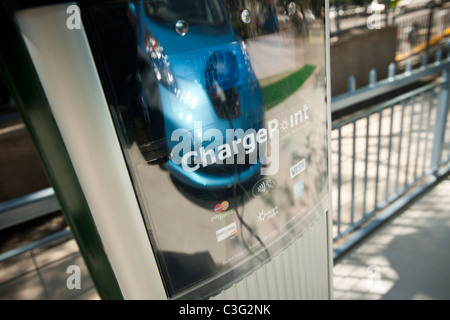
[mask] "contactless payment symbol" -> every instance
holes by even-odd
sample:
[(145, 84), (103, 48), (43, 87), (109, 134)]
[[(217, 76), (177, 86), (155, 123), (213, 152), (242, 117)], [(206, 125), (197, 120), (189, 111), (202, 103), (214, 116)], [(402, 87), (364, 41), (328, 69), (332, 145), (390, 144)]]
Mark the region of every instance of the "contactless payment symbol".
[(252, 190), (253, 196), (257, 197), (261, 197), (262, 196), (271, 190), (275, 187), (275, 183), (274, 180), (267, 178), (262, 178), (264, 179), (260, 179), (254, 186)]
[(227, 201), (223, 201), (222, 203), (218, 204), (214, 207), (214, 211), (215, 213), (219, 213), (223, 211), (228, 209), (229, 205), (229, 202)]

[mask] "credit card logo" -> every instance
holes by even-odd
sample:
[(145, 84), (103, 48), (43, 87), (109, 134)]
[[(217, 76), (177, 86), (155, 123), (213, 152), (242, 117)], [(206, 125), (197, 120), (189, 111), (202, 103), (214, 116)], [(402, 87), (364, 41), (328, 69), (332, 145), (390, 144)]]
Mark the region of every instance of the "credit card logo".
[(299, 182), (294, 185), (294, 199), (296, 199), (301, 196), (304, 192), (304, 180), (300, 180)]
[(227, 201), (223, 201), (222, 203), (218, 204), (214, 207), (214, 211), (215, 213), (219, 213), (228, 209), (229, 205), (229, 202)]
[(290, 168), (290, 178), (292, 179), (305, 170), (305, 167), (306, 163), (304, 158), (303, 160), (302, 160)]
[(236, 222), (231, 223), (233, 224), (227, 225), (227, 226), (216, 231), (216, 234), (217, 242), (220, 242), (238, 233), (237, 232)]

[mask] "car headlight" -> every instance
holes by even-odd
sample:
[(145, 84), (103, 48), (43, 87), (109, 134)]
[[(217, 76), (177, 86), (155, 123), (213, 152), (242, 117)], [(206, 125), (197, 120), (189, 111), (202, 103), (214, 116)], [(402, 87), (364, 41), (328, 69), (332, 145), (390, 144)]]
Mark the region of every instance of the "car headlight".
[(147, 31), (145, 39), (145, 49), (146, 53), (150, 56), (155, 73), (158, 81), (169, 90), (173, 93), (177, 95), (178, 89), (176, 80), (173, 72), (170, 66), (170, 63), (168, 57), (163, 48), (154, 36)]

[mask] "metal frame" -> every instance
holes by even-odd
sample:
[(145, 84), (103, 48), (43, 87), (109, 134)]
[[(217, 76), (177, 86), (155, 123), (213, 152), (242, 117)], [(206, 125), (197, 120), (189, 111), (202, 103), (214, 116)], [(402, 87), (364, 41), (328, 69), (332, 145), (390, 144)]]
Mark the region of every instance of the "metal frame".
[(55, 122), (51, 109), (42, 85), (18, 27), (16, 19), (2, 1), (0, 7), (0, 27), (3, 31), (0, 36), (0, 68), (32, 140), (37, 149), (42, 164), (53, 187), (59, 203), (65, 213), (70, 211), (71, 215), (65, 214), (65, 218), (71, 228), (72, 235), (76, 238), (82, 257), (96, 256), (96, 259), (85, 259), (87, 268), (91, 274), (100, 296), (105, 299), (122, 299), (122, 295), (93, 220), (90, 210), (80, 186), (71, 161), (69, 157), (58, 127)]
[[(450, 146), (450, 140), (446, 135), (450, 130), (448, 116), (450, 83), (449, 79), (450, 57), (444, 61), (438, 60), (431, 65), (423, 65), (416, 70), (411, 70), (410, 65), (403, 74), (395, 76), (391, 73), (389, 78), (337, 97), (332, 102), (332, 111), (343, 110), (382, 94), (389, 93), (406, 85), (414, 83), (426, 77), (434, 76), (435, 80), (429, 83), (335, 122), (333, 126), (336, 148), (336, 156), (337, 198), (334, 205), (336, 214), (334, 243), (351, 235), (344, 243), (339, 242), (334, 251), (334, 259), (338, 258), (351, 247), (371, 232), (379, 225), (450, 172), (450, 157), (448, 153)], [(374, 161), (375, 173), (371, 178), (373, 191), (368, 188), (368, 165), (369, 161)], [(364, 139), (364, 156), (359, 155), (356, 146), (357, 139)], [(357, 160), (365, 162), (359, 165), (364, 168), (362, 176), (355, 173), (355, 164)], [(343, 203), (342, 199), (347, 189), (351, 189), (349, 203)], [(359, 122), (365, 125), (365, 132), (361, 137), (361, 132), (356, 133)], [(362, 209), (355, 213), (355, 201), (359, 201)], [(373, 206), (369, 207), (367, 196), (373, 196)], [(357, 193), (356, 183), (362, 184), (361, 193)], [(370, 152), (376, 147), (374, 157), (370, 160)], [(343, 141), (351, 140), (344, 151)], [(345, 161), (343, 154), (347, 155), (350, 160)], [(379, 194), (384, 186), (384, 194)], [(346, 205), (350, 209), (344, 213)], [(383, 148), (383, 156), (379, 155)], [(346, 164), (349, 169), (343, 169)], [(352, 187), (346, 188), (347, 183)], [(400, 182), (400, 175), (404, 180)], [(370, 141), (375, 141), (371, 146)]]

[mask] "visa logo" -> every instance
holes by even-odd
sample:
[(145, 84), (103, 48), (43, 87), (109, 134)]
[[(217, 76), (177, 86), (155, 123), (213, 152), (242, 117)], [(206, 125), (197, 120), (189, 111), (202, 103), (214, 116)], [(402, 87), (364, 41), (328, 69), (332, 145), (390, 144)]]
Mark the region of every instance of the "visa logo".
[(302, 160), (290, 168), (290, 178), (292, 179), (303, 171), (305, 170), (305, 159)]

